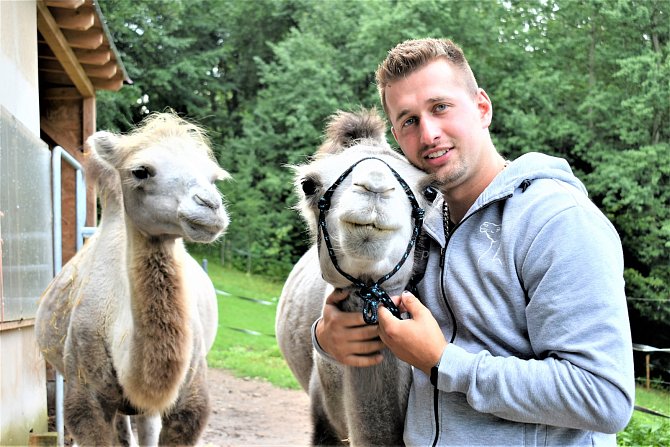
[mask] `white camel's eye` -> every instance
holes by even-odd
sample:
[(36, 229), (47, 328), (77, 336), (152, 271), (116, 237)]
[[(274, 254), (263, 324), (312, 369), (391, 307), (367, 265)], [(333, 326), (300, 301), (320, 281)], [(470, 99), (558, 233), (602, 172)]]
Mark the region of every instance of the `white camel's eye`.
[(428, 186), (424, 189), (423, 194), (425, 198), (425, 199), (432, 203), (436, 198), (438, 193), (437, 189), (432, 186)]
[(306, 196), (311, 196), (315, 194), (317, 190), (317, 185), (315, 181), (310, 178), (306, 178), (301, 181), (301, 183), (302, 189)]
[(145, 166), (141, 166), (131, 170), (131, 173), (135, 179), (140, 180), (144, 180), (154, 175), (153, 171), (149, 168)]

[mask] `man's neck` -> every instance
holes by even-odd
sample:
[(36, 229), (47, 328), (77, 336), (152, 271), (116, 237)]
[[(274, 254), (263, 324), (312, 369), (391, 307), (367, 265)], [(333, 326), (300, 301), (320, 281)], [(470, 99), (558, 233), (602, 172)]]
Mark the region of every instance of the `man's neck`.
[(450, 219), (455, 224), (459, 223), (472, 205), (493, 180), (506, 166), (504, 158), (495, 152), (494, 158), (481, 169), (474, 181), (443, 192), (444, 199), (449, 207)]

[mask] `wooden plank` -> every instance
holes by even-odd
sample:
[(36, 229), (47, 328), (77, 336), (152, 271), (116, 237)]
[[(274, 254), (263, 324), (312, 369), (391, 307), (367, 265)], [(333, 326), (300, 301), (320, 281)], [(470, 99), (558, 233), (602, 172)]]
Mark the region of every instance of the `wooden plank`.
[(56, 144), (61, 146), (66, 149), (74, 149), (81, 145), (79, 138), (70, 131), (59, 128), (58, 123), (53, 123), (41, 116), (40, 125), (41, 130), (51, 138)]
[(64, 30), (62, 32), (70, 46), (73, 48), (94, 50), (100, 47), (103, 43), (103, 34), (100, 29), (92, 28), (86, 31)]
[(119, 91), (123, 86), (123, 79), (116, 79), (104, 80), (96, 78), (93, 78), (92, 81), (95, 88), (100, 90)]
[(72, 9), (76, 9), (84, 5), (85, 0), (46, 0), (45, 2), (46, 6), (58, 8)]
[[(96, 97), (90, 97), (83, 100), (82, 120), (82, 135), (84, 143), (96, 130)], [(97, 198), (95, 180), (88, 178), (86, 180), (86, 220), (85, 225), (93, 227), (97, 225)]]
[[(108, 44), (102, 43), (104, 44), (93, 50), (87, 49), (73, 49), (73, 53), (80, 64), (99, 65), (103, 65), (109, 62), (112, 58), (111, 50)], [(40, 59), (57, 60), (56, 56), (46, 42), (46, 41), (38, 39), (38, 55)]]
[(84, 97), (94, 96), (95, 92), (93, 86), (84, 71), (73, 52), (68, 42), (53, 18), (47, 7), (42, 0), (36, 1), (37, 11), (37, 23), (38, 29), (60, 62), (73, 83)]
[[(74, 84), (72, 80), (68, 74), (64, 72), (58, 72), (39, 69), (39, 76), (40, 80), (49, 84), (53, 84), (63, 86), (73, 86)], [(90, 84), (91, 81), (87, 78)], [(91, 82), (91, 87), (93, 87), (92, 84)]]
[(114, 61), (110, 61), (110, 62), (102, 66), (82, 65), (87, 75), (91, 78), (109, 79), (113, 78), (116, 74), (118, 69), (117, 65)]
[(13, 321), (4, 322), (0, 322), (0, 332), (18, 329), (26, 327), (31, 327), (35, 325), (35, 321), (34, 317), (29, 319), (24, 319)]
[(93, 27), (95, 22), (95, 15), (93, 9), (83, 7), (75, 10), (56, 8), (50, 11), (56, 22), (61, 29), (85, 31)]
[(53, 73), (63, 73), (64, 69), (61, 63), (56, 59), (42, 59), (39, 63), (39, 70), (41, 71)]
[(46, 100), (79, 100), (83, 98), (75, 88), (49, 88), (47, 89), (41, 89), (40, 94), (41, 99)]
[(57, 60), (56, 56), (41, 35), (38, 32), (38, 57), (42, 59), (50, 59)]
[(111, 59), (111, 52), (108, 46), (103, 45), (95, 50), (75, 49), (74, 52), (75, 55), (81, 64), (98, 65), (104, 65), (108, 63)]
[(58, 447), (58, 432), (48, 432), (46, 433), (31, 433), (29, 436), (29, 447)]

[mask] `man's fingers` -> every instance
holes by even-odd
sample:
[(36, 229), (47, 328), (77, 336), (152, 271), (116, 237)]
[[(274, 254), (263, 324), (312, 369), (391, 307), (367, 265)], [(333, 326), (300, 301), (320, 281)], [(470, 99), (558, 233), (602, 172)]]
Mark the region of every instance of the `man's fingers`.
[(376, 365), (382, 362), (384, 356), (380, 353), (373, 355), (353, 355), (346, 358), (344, 363), (347, 365), (357, 367), (367, 367)]
[(332, 293), (327, 296), (326, 300), (326, 304), (329, 304), (334, 305), (345, 299), (349, 294), (349, 292), (342, 289), (336, 288)]
[(407, 291), (403, 291), (400, 297), (400, 302), (401, 306), (405, 309), (405, 311), (411, 314), (417, 314), (426, 307), (421, 303), (419, 299), (417, 298), (411, 293)]
[(352, 342), (350, 346), (352, 351), (356, 353), (356, 355), (363, 355), (363, 356), (377, 353), (382, 350), (384, 346), (383, 342), (379, 339), (375, 340), (356, 342)]
[(382, 321), (388, 321), (389, 318), (396, 318), (385, 306), (381, 305), (378, 308), (378, 320), (380, 320), (380, 325)]

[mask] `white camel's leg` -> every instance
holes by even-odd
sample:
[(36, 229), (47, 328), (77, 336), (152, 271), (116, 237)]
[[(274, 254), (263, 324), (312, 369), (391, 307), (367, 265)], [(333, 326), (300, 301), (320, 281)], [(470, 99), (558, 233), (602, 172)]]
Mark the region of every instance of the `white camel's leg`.
[(149, 415), (138, 415), (135, 419), (138, 436), (138, 441), (140, 446), (158, 446), (159, 438), (162, 426), (160, 413)]
[(116, 435), (119, 445), (125, 447), (133, 447), (137, 445), (135, 441), (129, 416), (119, 413), (117, 413), (115, 417), (115, 423)]
[(344, 445), (343, 439), (347, 437), (348, 430), (343, 397), (343, 367), (326, 361), (315, 355), (314, 358), (315, 366), (310, 379), (309, 390), (312, 422), (313, 426), (312, 445), (316, 446), (337, 445)]
[(324, 401), (323, 390), (312, 390), (310, 397), (310, 408), (313, 431), (311, 441), (313, 446), (327, 446), (346, 445), (341, 439), (343, 438), (338, 435), (327, 414)]
[(365, 368), (346, 368), (344, 380), (345, 410), (349, 428), (350, 445), (403, 445), (403, 437), (404, 417), (406, 410), (406, 398), (409, 388), (411, 379), (409, 366), (405, 364), (386, 352), (382, 364)]

